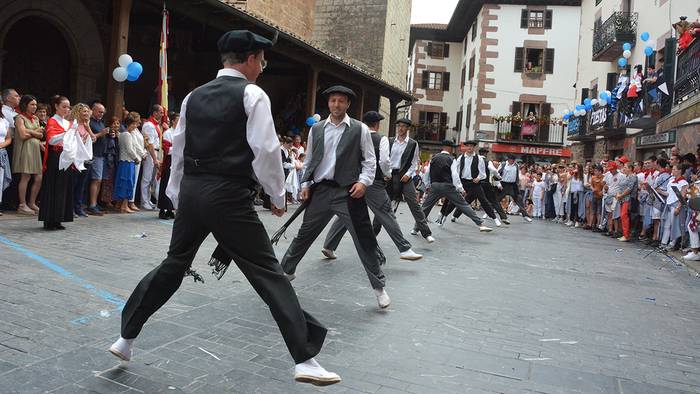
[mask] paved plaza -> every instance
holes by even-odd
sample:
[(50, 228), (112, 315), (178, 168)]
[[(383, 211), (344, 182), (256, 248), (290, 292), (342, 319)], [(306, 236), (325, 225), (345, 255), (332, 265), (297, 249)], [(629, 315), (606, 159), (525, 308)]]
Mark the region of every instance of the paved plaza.
[[(700, 392), (700, 280), (679, 264), (655, 253), (650, 255), (639, 244), (623, 244), (593, 233), (540, 221), (528, 224), (515, 217), (512, 225), (484, 235), (470, 222), (446, 223), (443, 229), (432, 225), (437, 242), (430, 244), (407, 233), (413, 224), (404, 205), (398, 219), (416, 251), (427, 256), (418, 262), (403, 262), (385, 232), (378, 238), (386, 255), (387, 290), (394, 301), (388, 310), (380, 312), (349, 237), (342, 242), (335, 261), (322, 260), (320, 238), (299, 266), (294, 286), (304, 307), (330, 329), (319, 362), (344, 378), (340, 384), (323, 388), (293, 382), (293, 362), (267, 309), (235, 266), (218, 282), (205, 266), (215, 246), (212, 236), (203, 244), (193, 266), (207, 281), (203, 285), (186, 278), (177, 295), (151, 319), (136, 342), (133, 361), (122, 364), (106, 350), (119, 335), (120, 309), (140, 278), (164, 259), (173, 223), (156, 219), (157, 212), (93, 217), (67, 224), (67, 231), (45, 232), (34, 219), (2, 217), (0, 228), (0, 392), (103, 393), (252, 393), (324, 392), (409, 393), (522, 392), (545, 393), (661, 393)], [(280, 258), (301, 222), (294, 223), (275, 250)], [(261, 216), (270, 234), (285, 220), (261, 211)]]

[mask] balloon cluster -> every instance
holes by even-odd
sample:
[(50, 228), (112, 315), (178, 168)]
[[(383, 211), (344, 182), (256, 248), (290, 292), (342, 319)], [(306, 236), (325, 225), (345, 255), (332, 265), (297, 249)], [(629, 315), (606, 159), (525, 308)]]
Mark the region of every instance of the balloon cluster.
[(310, 127), (312, 126), (319, 121), (320, 121), (321, 117), (319, 114), (314, 114), (306, 119), (306, 125)]
[(604, 91), (599, 94), (599, 98), (592, 99), (588, 98), (584, 99), (583, 104), (576, 105), (573, 111), (568, 109), (564, 110), (562, 114), (564, 121), (568, 121), (570, 118), (575, 117), (585, 116), (587, 112), (592, 110), (596, 106), (602, 107), (607, 106), (611, 99), (611, 91)]
[(139, 62), (135, 62), (130, 55), (126, 54), (121, 54), (118, 59), (119, 67), (114, 68), (112, 75), (116, 82), (123, 82), (127, 80), (131, 82), (138, 80), (141, 75), (143, 71), (143, 67)]
[[(628, 63), (628, 59), (632, 56), (632, 52), (631, 54), (632, 45), (627, 42), (622, 45), (623, 52), (622, 57), (619, 58), (617, 62), (619, 67), (622, 68), (626, 67)], [(640, 36), (641, 40), (647, 44), (647, 45), (644, 49), (645, 56), (649, 57), (653, 55), (654, 49), (651, 45), (650, 38), (650, 34), (647, 32), (643, 32)]]

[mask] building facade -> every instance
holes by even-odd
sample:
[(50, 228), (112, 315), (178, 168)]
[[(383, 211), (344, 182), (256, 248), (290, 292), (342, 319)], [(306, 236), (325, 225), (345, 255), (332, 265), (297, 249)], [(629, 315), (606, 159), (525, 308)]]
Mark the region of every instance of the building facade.
[[(688, 16), (688, 21), (697, 20), (698, 2), (691, 0), (661, 0), (645, 2), (626, 0), (583, 0), (581, 8), (582, 12), (579, 41), (577, 89), (576, 104), (581, 104), (587, 99), (599, 99), (600, 92), (610, 91), (614, 97), (607, 106), (594, 105), (584, 116), (572, 118), (577, 127), (569, 127), (569, 139), (575, 141), (572, 148), (577, 159), (598, 161), (606, 156), (611, 157), (624, 154), (634, 160), (641, 160), (663, 151), (670, 152), (671, 146), (678, 146), (682, 152), (694, 152), (700, 142), (698, 81), (700, 70), (699, 51), (700, 43), (696, 42), (688, 49), (679, 53), (678, 34), (672, 25), (682, 16)], [(629, 94), (630, 84), (636, 77), (642, 86), (636, 98)], [(631, 47), (626, 66), (620, 66), (618, 62), (623, 56), (626, 44)], [(635, 70), (639, 65), (643, 71), (638, 78)], [(649, 35), (646, 41), (642, 39), (643, 32)]]
[(580, 17), (580, 1), (460, 1), (448, 26), (432, 26), (418, 25), (412, 27), (409, 80), (409, 88), (418, 100), (411, 108), (411, 118), (418, 124), (417, 136), (427, 141), (478, 139), (495, 154), (513, 154), (524, 160), (539, 162), (559, 160), (570, 155), (561, 116), (562, 112), (574, 105)]

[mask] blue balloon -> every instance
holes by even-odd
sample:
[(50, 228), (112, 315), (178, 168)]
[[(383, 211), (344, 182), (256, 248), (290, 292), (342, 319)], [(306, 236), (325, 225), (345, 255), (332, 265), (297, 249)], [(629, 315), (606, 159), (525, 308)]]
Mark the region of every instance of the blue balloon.
[(580, 110), (585, 109), (585, 105), (580, 104), (575, 106), (576, 110)]
[(630, 50), (631, 50), (632, 46), (631, 44), (626, 42), (626, 43), (623, 44), (623, 51)]
[(600, 107), (601, 106), (605, 106), (607, 105), (609, 100), (605, 99), (601, 99), (599, 102)]
[(652, 56), (654, 51), (652, 47), (648, 46), (646, 48), (645, 46), (644, 52), (647, 57)]
[(139, 76), (140, 75), (136, 75), (129, 73), (127, 75), (127, 81), (133, 82), (137, 80), (138, 80)]
[(592, 109), (592, 105), (590, 102), (587, 104), (585, 104), (585, 110), (590, 111)]
[(618, 63), (619, 67), (623, 68), (628, 64), (627, 59), (623, 58), (619, 58), (618, 61)]
[(585, 100), (584, 98), (584, 105), (587, 106), (591, 104), (591, 100), (590, 98), (586, 98)]
[(142, 74), (143, 70), (143, 68), (141, 64), (137, 62), (131, 62), (127, 67), (127, 71), (128, 75), (134, 75), (137, 79)]
[(306, 122), (307, 126), (311, 127), (312, 126), (316, 123), (316, 120), (315, 120), (312, 115), (311, 117), (306, 118)]
[(640, 37), (641, 37), (642, 41), (648, 41), (650, 37), (650, 34), (647, 32), (643, 32)]

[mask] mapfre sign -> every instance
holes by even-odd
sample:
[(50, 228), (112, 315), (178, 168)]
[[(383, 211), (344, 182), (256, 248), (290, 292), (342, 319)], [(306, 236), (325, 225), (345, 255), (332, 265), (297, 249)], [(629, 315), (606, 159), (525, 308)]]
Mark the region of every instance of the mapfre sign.
[(492, 152), (506, 153), (521, 154), (526, 155), (547, 156), (570, 157), (572, 156), (571, 150), (567, 148), (557, 148), (536, 146), (501, 144), (492, 144)]

